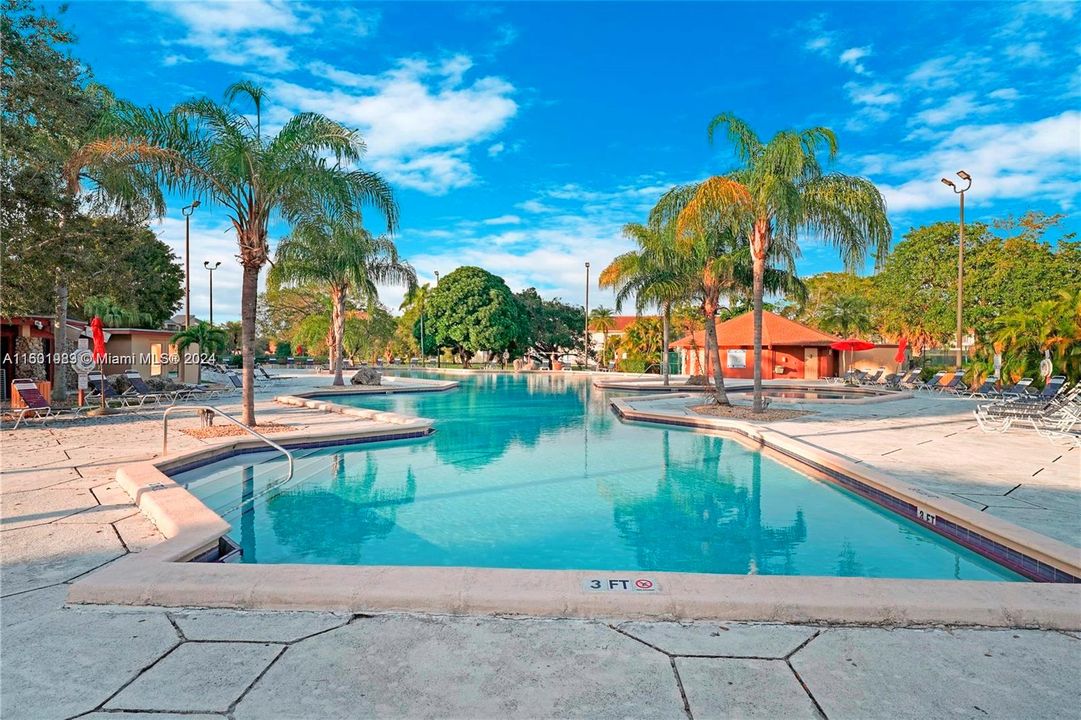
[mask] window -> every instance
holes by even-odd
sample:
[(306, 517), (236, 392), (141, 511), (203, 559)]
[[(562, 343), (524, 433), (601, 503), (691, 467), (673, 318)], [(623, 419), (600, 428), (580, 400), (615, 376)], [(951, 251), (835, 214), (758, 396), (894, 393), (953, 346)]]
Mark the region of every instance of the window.
[(746, 350), (740, 349), (731, 349), (727, 351), (727, 356), (726, 361), (727, 367), (734, 369), (741, 369), (746, 368)]

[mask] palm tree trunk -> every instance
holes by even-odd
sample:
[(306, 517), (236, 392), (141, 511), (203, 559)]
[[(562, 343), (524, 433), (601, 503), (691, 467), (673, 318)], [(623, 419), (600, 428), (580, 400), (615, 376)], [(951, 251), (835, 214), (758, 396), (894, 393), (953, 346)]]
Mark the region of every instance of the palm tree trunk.
[(241, 313), (242, 327), (241, 337), (242, 361), (242, 422), (249, 426), (255, 426), (256, 422), (254, 407), (254, 360), (259, 266), (243, 264)]
[(345, 292), (343, 288), (337, 287), (331, 287), (333, 338), (333, 358), (334, 376), (333, 385), (338, 386), (344, 385), (342, 370), (342, 362), (344, 339)]
[(669, 338), (670, 304), (665, 303), (663, 308), (662, 315), (663, 340), (662, 345), (662, 364), (663, 384), (666, 388), (670, 383), (670, 374), (668, 358)]
[(753, 260), (753, 333), (754, 352), (753, 385), (753, 412), (763, 412), (762, 355), (763, 300), (765, 259), (764, 254), (755, 253)]
[(725, 389), (718, 342), (716, 335), (716, 308), (711, 311), (707, 311), (705, 315), (705, 332), (706, 352), (712, 361), (715, 391), (714, 396), (715, 403), (719, 405), (730, 405)]
[(66, 279), (61, 273), (56, 286), (55, 303), (55, 318), (53, 350), (53, 355), (58, 360), (52, 363), (53, 371), (51, 399), (55, 401), (65, 401), (67, 397), (67, 362), (63, 356), (67, 349), (67, 320), (69, 291)]

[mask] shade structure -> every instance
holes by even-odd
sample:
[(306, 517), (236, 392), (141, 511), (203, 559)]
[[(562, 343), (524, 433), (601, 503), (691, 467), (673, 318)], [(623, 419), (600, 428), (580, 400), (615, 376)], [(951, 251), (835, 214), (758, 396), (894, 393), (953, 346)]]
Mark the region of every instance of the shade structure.
[(873, 349), (876, 344), (856, 338), (847, 338), (833, 343), (829, 346), (833, 349), (841, 351), (856, 351)]

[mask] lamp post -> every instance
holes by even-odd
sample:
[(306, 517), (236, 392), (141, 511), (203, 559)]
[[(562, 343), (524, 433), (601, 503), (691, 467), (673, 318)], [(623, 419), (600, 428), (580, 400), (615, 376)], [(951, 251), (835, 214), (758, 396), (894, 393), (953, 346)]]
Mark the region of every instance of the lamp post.
[(182, 213), (185, 219), (185, 329), (190, 328), (191, 317), (190, 308), (190, 279), (191, 275), (190, 268), (190, 217), (194, 211), (200, 204), (200, 200), (194, 200), (191, 204), (182, 208)]
[(967, 183), (964, 188), (959, 188), (953, 181), (942, 177), (941, 182), (949, 187), (959, 196), (960, 206), (959, 240), (958, 247), (957, 300), (956, 313), (956, 365), (959, 370), (962, 366), (963, 350), (962, 351), (963, 335), (963, 274), (964, 252), (964, 231), (965, 227), (964, 210), (965, 194), (971, 186), (973, 178), (965, 171), (961, 170), (955, 174)]
[(213, 327), (213, 273), (222, 263), (219, 261), (211, 265), (209, 261), (204, 261), (204, 266), (209, 272), (209, 322), (211, 327)]
[(584, 356), (583, 362), (585, 371), (588, 371), (588, 351), (590, 338), (589, 333), (589, 274), (590, 264), (588, 261), (584, 263), (585, 269), (585, 311)]
[[(437, 345), (437, 369), (441, 367), (441, 350)], [(437, 269), (434, 273), (435, 282), (435, 286), (438, 287), (439, 281), (439, 272)]]

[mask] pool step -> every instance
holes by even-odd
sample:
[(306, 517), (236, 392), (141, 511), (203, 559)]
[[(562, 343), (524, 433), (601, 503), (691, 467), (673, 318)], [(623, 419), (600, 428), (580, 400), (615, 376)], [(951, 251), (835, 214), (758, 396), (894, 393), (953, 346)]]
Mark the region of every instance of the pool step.
[[(251, 496), (262, 495), (269, 486), (283, 482), (287, 472), (287, 464), (283, 456), (271, 454), (254, 463), (227, 467), (204, 477), (197, 477), (185, 482), (183, 477), (177, 478), (179, 482), (210, 508), (219, 513), (224, 509), (242, 501), (245, 493)], [(327, 466), (325, 455), (315, 455), (317, 450), (302, 450), (294, 453), (294, 480), (311, 477), (313, 468), (321, 472)], [(245, 476), (250, 468), (250, 477)]]

